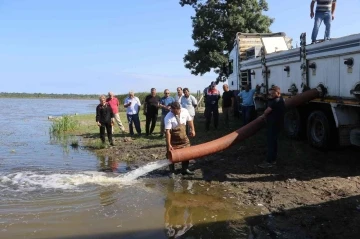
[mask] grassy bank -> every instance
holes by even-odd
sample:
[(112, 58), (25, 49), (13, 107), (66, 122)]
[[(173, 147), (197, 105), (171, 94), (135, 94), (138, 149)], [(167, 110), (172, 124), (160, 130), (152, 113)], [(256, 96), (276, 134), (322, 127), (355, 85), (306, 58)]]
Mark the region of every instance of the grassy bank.
[[(160, 115), (154, 131), (156, 134), (149, 136), (145, 136), (145, 116), (141, 114), (139, 115), (142, 132), (142, 136), (138, 137), (139, 136), (132, 137), (129, 135), (129, 131), (127, 118), (125, 112), (120, 112), (120, 117), (122, 122), (125, 127), (127, 133), (121, 133), (120, 129), (116, 123), (114, 125), (114, 136), (115, 144), (117, 148), (122, 147), (126, 144), (130, 145), (134, 143), (142, 145), (148, 145), (148, 146), (161, 144), (165, 144), (164, 138), (159, 138), (160, 126)], [(78, 115), (73, 117), (79, 122), (79, 128), (75, 131), (68, 133), (75, 134), (81, 136), (82, 140), (81, 144), (91, 150), (95, 150), (99, 154), (107, 154), (109, 150), (104, 151), (104, 147), (101, 143), (99, 136), (99, 128), (95, 121), (95, 114), (88, 114), (86, 115)], [(134, 128), (134, 133), (136, 134), (135, 126)], [(130, 158), (128, 156), (124, 158)]]
[[(63, 134), (73, 136), (78, 136), (80, 141), (79, 144), (82, 146), (95, 151), (100, 154), (112, 154), (115, 149), (115, 151), (124, 147), (129, 147), (128, 154), (134, 154), (131, 150), (131, 145), (136, 144), (143, 149), (147, 149), (151, 151), (150, 147), (161, 148), (165, 156), (165, 137), (160, 137), (160, 119), (161, 115), (160, 111), (153, 135), (147, 136), (145, 134), (145, 126), (146, 120), (141, 110), (139, 117), (142, 131), (142, 136), (131, 137), (129, 134), (128, 124), (125, 112), (120, 112), (120, 117), (127, 133), (121, 133), (119, 128), (115, 123), (114, 130), (115, 147), (105, 148), (101, 143), (99, 136), (99, 128), (95, 121), (95, 114), (75, 115), (71, 117), (72, 122), (78, 126), (76, 128), (62, 132)], [(234, 129), (240, 127), (240, 121), (236, 120), (231, 123), (231, 129), (225, 129), (220, 119), (219, 129), (210, 133), (205, 132), (205, 119), (203, 116), (203, 109), (199, 109), (195, 118), (195, 125), (197, 136), (191, 139), (192, 144), (197, 144), (217, 138), (229, 133)], [(53, 125), (50, 129), (55, 128), (59, 128), (54, 120)], [(136, 131), (134, 127), (134, 132), (136, 135)], [(65, 120), (66, 122), (70, 122), (69, 120)], [(146, 155), (148, 152), (144, 152)], [(140, 152), (135, 152), (136, 154)]]

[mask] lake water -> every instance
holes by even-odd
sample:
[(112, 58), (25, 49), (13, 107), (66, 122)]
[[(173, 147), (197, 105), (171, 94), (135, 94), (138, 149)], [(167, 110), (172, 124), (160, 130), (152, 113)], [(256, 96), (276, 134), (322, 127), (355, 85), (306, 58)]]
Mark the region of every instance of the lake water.
[[(226, 229), (229, 221), (243, 222), (245, 216), (254, 213), (253, 209), (246, 208), (234, 211), (234, 199), (226, 199), (221, 196), (222, 188), (179, 179), (175, 180), (163, 176), (155, 177), (145, 177), (125, 183), (121, 181), (120, 175), (126, 172), (129, 165), (108, 157), (98, 157), (89, 151), (78, 149), (65, 150), (59, 142), (51, 138), (48, 131), (51, 124), (47, 116), (59, 116), (65, 114), (76, 114), (94, 113), (98, 100), (28, 99), (0, 99), (0, 158), (0, 238), (152, 238), (249, 238), (249, 229), (245, 222), (243, 227), (235, 229)], [(112, 168), (111, 172), (105, 172), (107, 168)], [(215, 196), (208, 192), (217, 192)]]

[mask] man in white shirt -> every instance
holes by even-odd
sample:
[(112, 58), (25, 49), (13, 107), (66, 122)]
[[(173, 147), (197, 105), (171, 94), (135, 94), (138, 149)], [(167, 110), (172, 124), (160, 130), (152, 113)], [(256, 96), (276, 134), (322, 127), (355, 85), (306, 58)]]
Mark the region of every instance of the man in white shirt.
[[(184, 88), (183, 90), (184, 94), (181, 99), (181, 101), (180, 103), (182, 108), (186, 108), (188, 111), (190, 115), (193, 119), (194, 122), (195, 112), (195, 107), (196, 109), (198, 102), (197, 104), (197, 99), (192, 95), (190, 93), (188, 88)], [(186, 130), (186, 134), (189, 135), (189, 130), (190, 130), (188, 125), (187, 123)]]
[(183, 92), (182, 87), (177, 87), (177, 93), (175, 97), (175, 101), (179, 102), (181, 105), (181, 99), (183, 96)]
[(141, 129), (140, 124), (139, 113), (141, 105), (139, 98), (135, 96), (133, 91), (131, 91), (130, 90), (129, 95), (124, 101), (124, 106), (127, 110), (127, 116), (129, 127), (129, 129), (130, 135), (134, 135), (133, 128), (133, 123), (134, 123), (137, 133), (140, 137), (141, 133)]
[[(179, 102), (173, 102), (170, 106), (171, 110), (166, 116), (164, 120), (166, 133), (166, 141), (167, 151), (169, 151), (190, 146), (190, 142), (187, 136), (186, 131), (186, 123), (188, 123), (190, 130), (190, 136), (193, 137), (195, 136), (195, 130), (192, 118), (189, 113), (187, 109), (181, 107)], [(188, 174), (192, 175), (194, 173), (188, 169), (189, 161), (182, 161), (182, 174)], [(175, 164), (169, 165), (171, 173), (171, 177), (174, 177), (175, 171)]]

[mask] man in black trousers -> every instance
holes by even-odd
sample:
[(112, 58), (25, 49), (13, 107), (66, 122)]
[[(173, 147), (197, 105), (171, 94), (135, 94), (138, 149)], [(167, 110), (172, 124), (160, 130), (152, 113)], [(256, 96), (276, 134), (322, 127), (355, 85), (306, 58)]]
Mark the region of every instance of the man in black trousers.
[(106, 130), (109, 142), (111, 146), (114, 146), (112, 135), (112, 119), (114, 116), (111, 106), (106, 102), (106, 98), (104, 94), (99, 97), (100, 104), (96, 107), (96, 120), (98, 127), (99, 125), (100, 132), (100, 136), (102, 143), (105, 143), (105, 128)]
[[(144, 109), (144, 113), (146, 117), (146, 136), (148, 136), (152, 134), (154, 130), (156, 123), (158, 115), (158, 111), (160, 103), (160, 97), (156, 95), (156, 90), (155, 88), (151, 88), (151, 92), (145, 99)], [(151, 123), (151, 128), (150, 125), (150, 121)]]
[(277, 146), (278, 136), (284, 125), (285, 102), (281, 95), (280, 88), (277, 86), (273, 86), (269, 91), (269, 97), (268, 106), (264, 113), (261, 117), (265, 118), (267, 125), (267, 146), (268, 144), (267, 160), (263, 163), (257, 166), (263, 168), (269, 168), (276, 165), (277, 156), (277, 152), (278, 144)]

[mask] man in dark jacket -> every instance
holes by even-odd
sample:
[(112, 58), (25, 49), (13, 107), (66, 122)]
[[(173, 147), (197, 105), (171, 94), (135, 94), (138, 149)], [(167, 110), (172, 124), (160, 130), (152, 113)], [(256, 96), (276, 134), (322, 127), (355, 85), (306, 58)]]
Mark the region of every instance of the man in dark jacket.
[(100, 129), (100, 136), (102, 143), (105, 143), (105, 129), (106, 129), (107, 134), (110, 145), (114, 146), (114, 145), (112, 137), (112, 119), (114, 116), (113, 112), (110, 105), (106, 102), (106, 98), (104, 94), (99, 97), (100, 104), (97, 106), (96, 111), (96, 122)]
[(211, 121), (211, 117), (213, 116), (214, 122), (214, 128), (217, 129), (218, 125), (219, 118), (218, 103), (219, 100), (221, 96), (220, 97), (220, 93), (216, 88), (216, 82), (212, 82), (209, 88), (205, 89), (205, 96), (204, 94), (205, 102), (205, 110), (204, 114), (206, 118), (206, 129), (208, 132), (210, 125)]
[[(144, 106), (144, 113), (146, 117), (146, 122), (145, 126), (146, 130), (146, 136), (148, 136), (152, 134), (154, 130), (156, 123), (158, 115), (158, 111), (160, 104), (160, 97), (156, 94), (156, 90), (155, 88), (151, 88), (151, 95), (150, 93), (147, 97), (146, 95)], [(151, 122), (151, 126), (150, 128), (150, 124)]]
[(267, 125), (267, 141), (268, 149), (267, 160), (263, 164), (257, 165), (262, 168), (267, 168), (271, 167), (276, 164), (277, 155), (277, 151), (278, 145), (277, 147), (278, 136), (284, 124), (285, 104), (284, 100), (281, 96), (280, 88), (274, 85), (269, 91), (269, 97), (268, 106), (264, 113), (261, 117), (265, 118)]
[(230, 115), (233, 111), (234, 103), (234, 96), (233, 91), (229, 90), (229, 88), (228, 84), (224, 84), (223, 87), (222, 102), (222, 112), (224, 117), (224, 121), (225, 127), (229, 128), (229, 121)]

